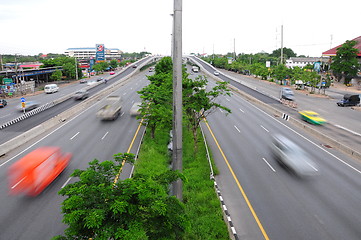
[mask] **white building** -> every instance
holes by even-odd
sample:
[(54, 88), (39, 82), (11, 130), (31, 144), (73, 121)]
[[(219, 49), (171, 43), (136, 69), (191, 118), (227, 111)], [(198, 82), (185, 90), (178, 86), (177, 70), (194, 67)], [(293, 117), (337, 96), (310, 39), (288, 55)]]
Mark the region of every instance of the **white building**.
[[(86, 48), (69, 48), (65, 51), (65, 55), (69, 56), (70, 57), (74, 57), (78, 59), (90, 59), (91, 57), (95, 58), (96, 54), (96, 47), (88, 47)], [(105, 51), (105, 57), (107, 60), (116, 59), (120, 59), (123, 52), (120, 50), (116, 48), (105, 48), (104, 53)]]
[(302, 68), (309, 64), (312, 65), (316, 62), (328, 62), (328, 58), (322, 57), (324, 58), (316, 57), (291, 57), (287, 60), (286, 61), (286, 67), (291, 68), (298, 67)]

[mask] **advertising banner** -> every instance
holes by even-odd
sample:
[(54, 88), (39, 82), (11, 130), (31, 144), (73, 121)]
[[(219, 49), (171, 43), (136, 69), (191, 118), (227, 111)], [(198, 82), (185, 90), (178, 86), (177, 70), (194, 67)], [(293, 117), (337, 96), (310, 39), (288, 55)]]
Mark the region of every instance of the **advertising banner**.
[(96, 44), (96, 62), (100, 62), (105, 61), (105, 49), (104, 44)]

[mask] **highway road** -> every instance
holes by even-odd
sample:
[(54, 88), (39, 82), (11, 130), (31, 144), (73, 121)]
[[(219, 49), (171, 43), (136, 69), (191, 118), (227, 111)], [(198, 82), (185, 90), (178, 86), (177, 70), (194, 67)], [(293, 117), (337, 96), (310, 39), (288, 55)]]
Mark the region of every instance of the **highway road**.
[[(352, 240), (360, 239), (361, 233), (361, 163), (333, 149), (326, 148), (323, 142), (296, 128), (286, 121), (267, 113), (248, 101), (233, 93), (232, 97), (221, 97), (220, 102), (232, 110), (232, 114), (227, 115), (223, 112), (218, 110), (207, 118), (210, 128), (203, 124), (207, 139), (220, 172), (216, 179), (238, 235), (240, 239), (275, 239), (279, 240), (300, 239), (345, 239)], [(270, 139), (273, 134), (280, 134), (286, 136), (308, 152), (313, 160), (317, 165), (318, 175), (306, 178), (297, 177), (286, 169), (278, 164), (271, 152)], [(208, 88), (214, 85), (214, 81), (210, 81)]]
[[(121, 116), (117, 120), (108, 122), (102, 121), (95, 116), (96, 111), (102, 106), (103, 101), (98, 102), (92, 106), (79, 112), (75, 118), (71, 119), (56, 127), (51, 131), (39, 137), (1, 158), (0, 159), (0, 200), (0, 239), (12, 240), (25, 239), (49, 239), (54, 236), (62, 234), (66, 226), (61, 223), (62, 217), (60, 208), (63, 198), (56, 193), (66, 184), (75, 180), (68, 177), (75, 169), (84, 169), (88, 166), (88, 162), (96, 158), (101, 161), (113, 159), (113, 154), (121, 152), (127, 152), (133, 138), (139, 125), (139, 120), (136, 120), (134, 116), (130, 116), (129, 111), (134, 102), (140, 100), (137, 92), (149, 83), (145, 75), (149, 72), (143, 72), (136, 75), (126, 84), (111, 95), (117, 94), (122, 96), (123, 100), (123, 107)], [(73, 153), (72, 161), (66, 170), (41, 194), (37, 197), (33, 198), (22, 196), (12, 196), (8, 195), (7, 172), (8, 167), (17, 160), (26, 154), (41, 146), (60, 146), (63, 151)], [(129, 176), (131, 166), (126, 165), (122, 174), (121, 179)], [(134, 154), (140, 142), (140, 137), (138, 136), (131, 151)], [(142, 127), (139, 136), (144, 131), (144, 127)], [(23, 122), (29, 121), (29, 118)]]

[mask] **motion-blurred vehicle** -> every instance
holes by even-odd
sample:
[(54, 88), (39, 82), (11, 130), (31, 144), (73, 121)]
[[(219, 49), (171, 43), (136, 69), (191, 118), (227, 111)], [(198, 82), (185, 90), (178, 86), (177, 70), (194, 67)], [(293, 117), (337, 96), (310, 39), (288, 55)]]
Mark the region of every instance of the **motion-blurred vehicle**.
[(135, 64), (131, 67), (136, 68), (138, 67), (137, 64)]
[(10, 166), (8, 173), (10, 194), (24, 194), (30, 196), (36, 196), (42, 192), (48, 185), (56, 179), (61, 172), (67, 167), (72, 157), (72, 153), (63, 153), (59, 147), (51, 147), (41, 147), (31, 152)]
[(120, 96), (108, 96), (105, 100), (105, 104), (102, 108), (97, 111), (96, 116), (101, 119), (104, 120), (114, 120), (118, 118), (120, 114), (122, 106), (122, 100)]
[(104, 79), (105, 78), (101, 77), (97, 79), (97, 82), (104, 81)]
[(344, 97), (344, 98), (337, 102), (337, 105), (340, 106), (344, 107), (349, 106), (355, 106), (359, 104), (360, 104), (360, 95), (345, 94)]
[(88, 98), (89, 94), (90, 93), (86, 90), (84, 89), (80, 89), (82, 90), (77, 90), (79, 91), (75, 92), (74, 97), (75, 100), (82, 100)]
[(4, 99), (0, 99), (0, 108), (4, 108), (7, 104), (7, 101)]
[(132, 106), (130, 110), (130, 114), (131, 116), (135, 116), (140, 114), (141, 102), (135, 102)]
[[(41, 105), (38, 102), (34, 101), (29, 101), (25, 102), (25, 112), (26, 111), (30, 111), (39, 107)], [(22, 106), (23, 105), (19, 105), (18, 109), (19, 111), (23, 111), (24, 109)]]
[(116, 73), (113, 71), (112, 71), (108, 74), (113, 75)]
[(289, 139), (282, 135), (275, 135), (272, 139), (271, 150), (274, 156), (278, 163), (286, 167), (292, 171), (299, 176), (306, 176), (315, 175), (319, 173), (317, 166), (310, 158), (310, 156), (298, 145)]
[(280, 95), (281, 95), (280, 97), (281, 99), (285, 99), (291, 101), (295, 100), (294, 99), (294, 92), (289, 88), (281, 88)]
[(89, 81), (87, 81), (87, 85), (90, 86), (97, 83), (95, 82), (97, 81), (91, 80)]
[(82, 79), (78, 82), (82, 84), (83, 83), (87, 83), (87, 80), (86, 79)]
[(218, 71), (214, 71), (214, 75), (217, 76), (219, 76), (219, 72)]
[(149, 67), (149, 72), (153, 72), (155, 69), (155, 67)]
[(325, 124), (327, 121), (323, 118), (317, 113), (313, 111), (300, 111), (299, 113), (301, 117), (301, 119), (312, 124), (319, 125)]

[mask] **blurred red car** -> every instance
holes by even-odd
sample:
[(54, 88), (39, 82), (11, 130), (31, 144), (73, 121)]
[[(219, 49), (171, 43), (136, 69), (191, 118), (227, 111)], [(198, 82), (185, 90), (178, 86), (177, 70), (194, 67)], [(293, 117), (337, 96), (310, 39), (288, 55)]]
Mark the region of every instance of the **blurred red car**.
[(110, 75), (114, 75), (115, 73), (116, 72), (112, 71), (111, 70)]
[(68, 165), (72, 157), (72, 153), (63, 153), (59, 147), (41, 147), (26, 155), (21, 159), (10, 166), (8, 174), (9, 176), (9, 186), (10, 194), (18, 194), (23, 193), (29, 196), (36, 196), (42, 192)]

